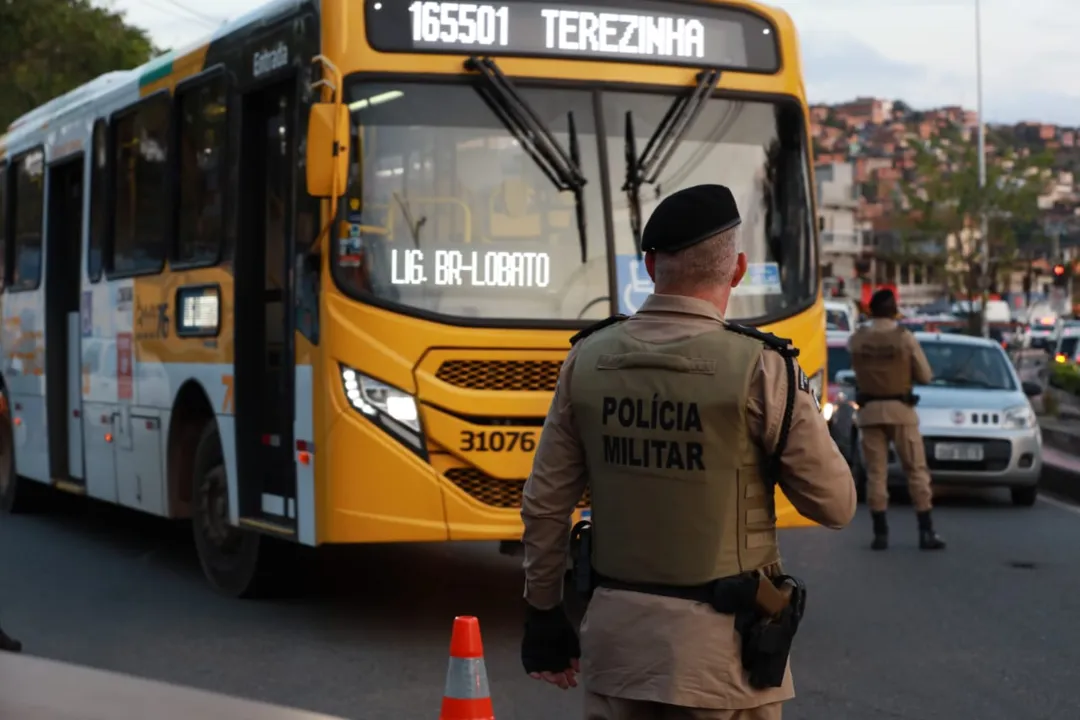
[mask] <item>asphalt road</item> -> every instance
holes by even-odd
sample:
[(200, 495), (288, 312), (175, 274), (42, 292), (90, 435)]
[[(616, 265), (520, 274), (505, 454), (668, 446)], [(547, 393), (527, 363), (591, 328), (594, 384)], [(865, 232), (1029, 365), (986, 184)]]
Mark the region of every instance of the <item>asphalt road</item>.
[[(450, 626), (454, 614), (477, 614), (481, 620), (496, 715), (499, 720), (545, 720), (580, 717), (580, 691), (561, 692), (525, 678), (519, 666), (520, 561), (500, 556), (491, 545), (423, 546), (351, 549), (318, 556), (316, 579), (305, 594), (285, 601), (240, 601), (218, 598), (204, 584), (186, 531), (113, 508), (84, 504), (72, 498), (44, 515), (0, 518), (0, 618), (33, 654), (363, 720), (437, 717), (446, 667)], [(868, 550), (869, 523), (863, 506), (852, 528), (838, 533), (820, 529), (785, 531), (781, 539), (786, 564), (810, 584), (809, 610), (793, 656), (798, 697), (784, 717), (804, 720), (1060, 718), (1076, 716), (1076, 668), (1080, 666), (1080, 573), (1076, 573), (1080, 531), (1080, 510), (1058, 503), (1040, 502), (1030, 509), (1013, 509), (1003, 493), (941, 499), (936, 521), (951, 546), (943, 554), (920, 553), (915, 546), (915, 521), (910, 507), (897, 507), (892, 514), (893, 548), (882, 554)]]

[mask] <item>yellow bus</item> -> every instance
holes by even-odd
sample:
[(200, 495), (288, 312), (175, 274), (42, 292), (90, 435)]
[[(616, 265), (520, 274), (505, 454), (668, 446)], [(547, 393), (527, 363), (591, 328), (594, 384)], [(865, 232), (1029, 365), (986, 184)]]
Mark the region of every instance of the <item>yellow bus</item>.
[[(201, 565), (214, 588), (236, 597), (257, 591), (273, 545), (519, 539), (521, 491), (569, 338), (577, 329), (616, 312), (633, 312), (651, 289), (638, 252), (640, 227), (662, 195), (698, 183), (726, 183), (738, 198), (751, 270), (731, 301), (730, 317), (793, 339), (820, 398), (825, 356), (807, 109), (795, 30), (787, 14), (752, 3), (639, 0), (452, 2), (394, 0), (279, 0), (220, 28), (208, 41), (97, 79), (19, 118), (0, 141), (3, 391), (0, 418), (0, 507), (16, 512), (43, 484), (169, 518), (190, 518)], [(805, 523), (782, 498), (776, 507), (782, 527)]]

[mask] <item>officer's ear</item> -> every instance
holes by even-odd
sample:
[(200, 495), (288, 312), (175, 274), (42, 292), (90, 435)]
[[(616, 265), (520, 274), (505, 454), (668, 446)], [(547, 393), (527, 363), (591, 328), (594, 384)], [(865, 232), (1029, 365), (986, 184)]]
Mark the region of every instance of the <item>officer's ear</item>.
[(730, 283), (730, 286), (734, 288), (739, 284), (747, 271), (748, 263), (747, 257), (745, 253), (739, 252), (736, 259), (736, 267)]
[(655, 252), (651, 251), (646, 251), (644, 254), (644, 262), (647, 273), (651, 281), (655, 283)]

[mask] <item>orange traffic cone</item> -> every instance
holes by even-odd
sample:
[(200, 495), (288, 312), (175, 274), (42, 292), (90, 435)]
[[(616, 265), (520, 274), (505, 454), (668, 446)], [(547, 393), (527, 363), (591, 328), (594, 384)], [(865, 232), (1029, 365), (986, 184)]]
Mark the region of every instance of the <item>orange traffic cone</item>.
[(439, 720), (494, 720), (493, 710), (483, 654), (483, 650), (478, 618), (469, 616), (455, 617), (450, 648), (450, 658)]

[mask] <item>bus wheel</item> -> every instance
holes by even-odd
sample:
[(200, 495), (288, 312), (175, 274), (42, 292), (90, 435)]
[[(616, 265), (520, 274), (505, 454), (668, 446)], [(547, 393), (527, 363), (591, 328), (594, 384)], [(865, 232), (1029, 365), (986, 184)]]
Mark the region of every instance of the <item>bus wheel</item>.
[(256, 593), (261, 536), (230, 525), (227, 476), (221, 442), (216, 423), (211, 422), (203, 432), (196, 448), (194, 465), (192, 523), (195, 543), (202, 568), (211, 585), (221, 594), (232, 597), (249, 597)]
[(31, 483), (25, 480), (20, 481), (16, 472), (14, 432), (8, 399), (6, 392), (0, 390), (0, 512), (12, 514), (24, 512), (30, 509), (34, 499), (33, 492), (36, 488), (31, 487)]

